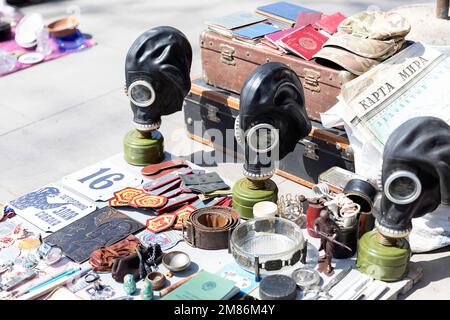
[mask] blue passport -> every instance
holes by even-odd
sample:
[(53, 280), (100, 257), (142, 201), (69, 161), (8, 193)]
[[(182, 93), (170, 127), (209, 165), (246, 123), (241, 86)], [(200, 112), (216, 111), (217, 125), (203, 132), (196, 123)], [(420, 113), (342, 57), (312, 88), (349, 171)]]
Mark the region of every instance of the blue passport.
[(258, 7), (256, 11), (257, 13), (261, 14), (277, 19), (277, 17), (282, 19), (287, 20), (292, 23), (295, 23), (297, 18), (298, 14), (302, 12), (318, 12), (318, 11), (310, 9), (287, 2), (282, 1)]
[(255, 39), (281, 30), (283, 30), (279, 28), (266, 23), (258, 23), (249, 26), (237, 29), (233, 31), (233, 35), (237, 36), (238, 37), (249, 39)]

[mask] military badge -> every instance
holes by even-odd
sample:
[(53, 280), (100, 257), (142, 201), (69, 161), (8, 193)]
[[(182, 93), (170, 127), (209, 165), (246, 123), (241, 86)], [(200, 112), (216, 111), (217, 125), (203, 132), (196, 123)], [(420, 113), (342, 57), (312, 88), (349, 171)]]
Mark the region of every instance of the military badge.
[(177, 216), (176, 222), (174, 226), (172, 227), (175, 229), (182, 229), (183, 223), (183, 221), (187, 220), (193, 211), (197, 210), (198, 209), (193, 206), (188, 204), (177, 210), (175, 213)]
[(124, 206), (128, 206), (129, 204), (129, 202), (124, 202), (120, 201), (115, 198), (111, 198), (113, 199), (110, 199), (108, 203), (109, 205), (109, 206), (113, 207)]
[(177, 215), (175, 214), (165, 214), (157, 217), (156, 218), (148, 219), (146, 224), (147, 230), (148, 230), (155, 233), (160, 232), (169, 228), (174, 224), (177, 217)]
[(154, 195), (144, 193), (136, 196), (132, 198), (129, 204), (134, 207), (139, 208), (160, 208), (164, 206), (167, 202), (168, 201), (167, 197)]
[(144, 191), (140, 189), (129, 187), (128, 187), (114, 193), (114, 198), (119, 202), (124, 203), (128, 203), (136, 196), (144, 193)]

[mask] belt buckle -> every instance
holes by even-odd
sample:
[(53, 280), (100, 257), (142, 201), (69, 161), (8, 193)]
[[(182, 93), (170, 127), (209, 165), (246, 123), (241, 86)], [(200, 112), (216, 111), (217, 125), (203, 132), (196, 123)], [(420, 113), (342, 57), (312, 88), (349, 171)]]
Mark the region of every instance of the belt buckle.
[[(195, 247), (195, 236), (194, 231), (195, 233), (192, 223), (188, 220), (183, 220), (182, 223), (182, 234), (183, 238), (187, 244), (193, 247)], [(191, 236), (189, 239), (187, 227), (188, 228), (190, 228), (190, 232)]]

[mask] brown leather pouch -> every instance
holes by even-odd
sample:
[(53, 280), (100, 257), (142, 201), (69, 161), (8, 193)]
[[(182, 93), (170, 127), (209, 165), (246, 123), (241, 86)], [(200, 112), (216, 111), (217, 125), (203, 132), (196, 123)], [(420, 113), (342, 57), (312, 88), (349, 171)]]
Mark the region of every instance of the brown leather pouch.
[(163, 254), (159, 244), (156, 244), (147, 248), (141, 245), (136, 248), (136, 253), (129, 255), (125, 257), (119, 257), (114, 261), (111, 273), (114, 280), (118, 282), (123, 283), (124, 276), (127, 274), (133, 274), (135, 281), (138, 281), (146, 276), (153, 268), (161, 262)]
[(133, 235), (129, 235), (128, 237), (110, 246), (98, 249), (92, 252), (89, 258), (89, 262), (93, 268), (94, 271), (101, 272), (110, 272), (112, 268), (115, 258), (125, 257), (136, 252), (136, 247), (141, 244), (139, 239)]

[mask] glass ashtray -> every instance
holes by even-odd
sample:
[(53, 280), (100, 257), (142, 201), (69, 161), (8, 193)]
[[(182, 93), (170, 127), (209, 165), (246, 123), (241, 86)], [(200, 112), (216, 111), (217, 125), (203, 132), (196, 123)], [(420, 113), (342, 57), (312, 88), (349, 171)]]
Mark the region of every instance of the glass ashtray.
[(293, 222), (283, 218), (272, 217), (250, 220), (236, 227), (231, 237), (231, 252), (237, 263), (244, 269), (248, 271), (263, 274), (272, 271), (280, 270), (294, 265), (300, 260), (305, 248), (305, 242), (301, 228)]

